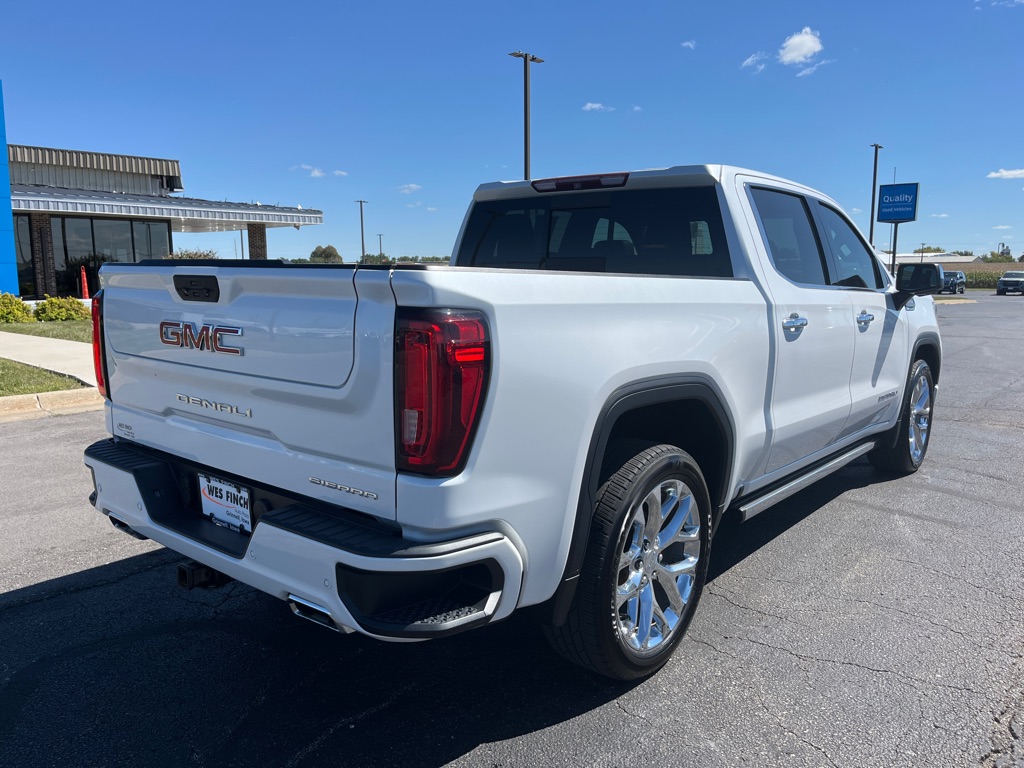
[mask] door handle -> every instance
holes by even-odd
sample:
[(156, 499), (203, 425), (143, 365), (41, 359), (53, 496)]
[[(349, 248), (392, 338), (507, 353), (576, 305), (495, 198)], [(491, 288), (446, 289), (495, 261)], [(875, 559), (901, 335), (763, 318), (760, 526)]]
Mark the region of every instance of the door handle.
[(874, 319), (874, 315), (870, 314), (866, 310), (862, 310), (862, 312), (857, 316), (856, 320), (859, 325), (867, 325), (871, 323)]
[(801, 329), (808, 325), (808, 320), (797, 313), (794, 312), (782, 322), (783, 329), (787, 331), (793, 331)]

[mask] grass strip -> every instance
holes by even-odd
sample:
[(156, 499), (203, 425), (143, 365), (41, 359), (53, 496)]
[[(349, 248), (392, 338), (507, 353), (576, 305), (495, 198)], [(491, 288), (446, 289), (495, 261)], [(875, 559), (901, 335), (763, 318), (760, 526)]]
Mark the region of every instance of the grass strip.
[(92, 344), (92, 325), (91, 320), (70, 320), (68, 321), (36, 322), (28, 323), (0, 323), (0, 331), (82, 342)]
[(85, 386), (73, 377), (52, 373), (42, 369), (5, 359), (0, 358), (0, 396), (28, 394), (76, 389)]

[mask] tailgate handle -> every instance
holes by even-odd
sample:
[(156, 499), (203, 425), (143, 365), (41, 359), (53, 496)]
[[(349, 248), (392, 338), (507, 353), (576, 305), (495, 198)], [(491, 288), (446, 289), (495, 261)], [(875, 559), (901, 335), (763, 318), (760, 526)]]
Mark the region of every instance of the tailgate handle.
[(173, 280), (175, 290), (178, 296), (186, 301), (208, 302), (215, 303), (219, 301), (220, 293), (217, 277), (212, 275), (174, 275)]

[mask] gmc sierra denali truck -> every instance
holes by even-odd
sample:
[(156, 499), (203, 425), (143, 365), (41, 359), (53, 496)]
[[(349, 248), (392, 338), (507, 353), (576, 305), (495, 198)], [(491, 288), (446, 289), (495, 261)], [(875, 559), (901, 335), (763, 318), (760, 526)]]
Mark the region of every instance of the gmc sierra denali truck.
[(532, 605), (556, 649), (570, 660), (613, 679), (649, 675), (667, 661), (691, 621), (703, 588), (716, 527), (727, 508), (748, 519), (861, 456), (896, 474), (914, 472), (926, 456), (942, 348), (931, 294), (942, 288), (941, 267), (904, 264), (893, 280), (835, 201), (807, 187), (753, 171), (710, 165), (484, 185), (476, 191), (448, 266), (392, 268), (229, 261), (105, 264), (93, 309), (96, 367), (110, 436), (84, 452), (95, 481), (94, 506), (125, 532), (157, 541), (191, 560), (178, 571), (185, 586), (226, 575), (286, 601), (297, 615), (337, 630), (393, 640), (426, 639), (492, 623)]

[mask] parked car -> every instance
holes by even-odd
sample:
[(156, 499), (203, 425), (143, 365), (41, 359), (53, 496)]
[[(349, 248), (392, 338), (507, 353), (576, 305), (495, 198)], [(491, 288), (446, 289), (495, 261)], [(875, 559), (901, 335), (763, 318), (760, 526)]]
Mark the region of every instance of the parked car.
[(939, 292), (942, 293), (947, 291), (951, 294), (964, 293), (966, 285), (966, 281), (965, 274), (961, 271), (945, 271), (943, 286)]
[(998, 282), (996, 291), (997, 295), (1004, 295), (1009, 292), (1017, 292), (1024, 295), (1024, 271), (1009, 271), (1004, 273)]

